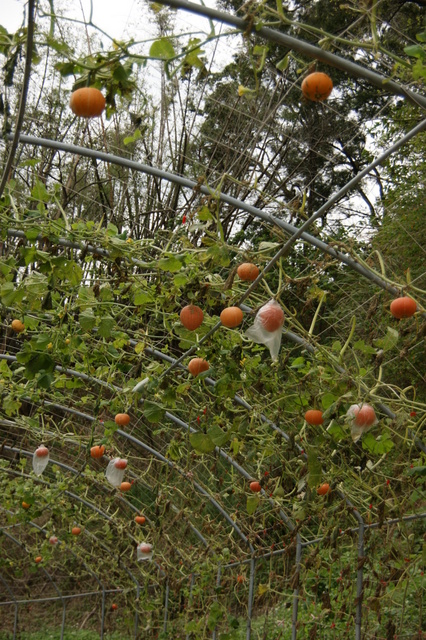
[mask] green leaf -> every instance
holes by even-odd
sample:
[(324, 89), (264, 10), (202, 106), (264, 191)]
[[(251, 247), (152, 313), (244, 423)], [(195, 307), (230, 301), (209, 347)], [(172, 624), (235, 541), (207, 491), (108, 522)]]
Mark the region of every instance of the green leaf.
[(225, 431), (221, 429), (218, 425), (214, 425), (208, 429), (207, 432), (208, 435), (216, 446), (221, 447), (228, 442), (231, 436), (230, 431)]
[(208, 435), (201, 432), (197, 432), (190, 434), (189, 438), (191, 445), (194, 449), (200, 453), (208, 453), (214, 451), (215, 447), (214, 443)]
[(153, 58), (158, 58), (164, 60), (169, 60), (176, 56), (175, 51), (173, 46), (171, 42), (168, 38), (161, 38), (155, 42), (150, 46), (149, 56)]
[(181, 261), (177, 258), (172, 256), (173, 257), (166, 257), (159, 260), (157, 264), (160, 269), (164, 271), (175, 272), (180, 271), (183, 265)]
[(424, 49), (421, 45), (411, 45), (404, 48), (404, 51), (408, 56), (413, 57), (420, 58), (424, 58), (426, 57), (426, 53)]
[(32, 198), (40, 202), (47, 202), (50, 200), (50, 196), (45, 186), (41, 181), (37, 180), (36, 179), (36, 183), (31, 192), (31, 194)]
[(335, 395), (331, 393), (325, 393), (325, 394), (321, 396), (321, 404), (323, 409), (325, 410), (329, 408), (336, 400), (337, 399)]
[(84, 331), (89, 331), (95, 327), (96, 323), (96, 319), (93, 312), (92, 308), (86, 308), (79, 316), (79, 322)]
[(254, 494), (247, 497), (247, 504), (246, 506), (248, 515), (253, 515), (257, 509), (259, 505), (260, 502), (260, 498), (258, 494)]
[(104, 316), (100, 322), (98, 328), (98, 334), (103, 338), (109, 338), (113, 329), (115, 325), (115, 319), (110, 316)]
[(213, 220), (213, 217), (208, 207), (207, 206), (203, 206), (202, 208), (198, 210), (197, 214), (200, 221), (209, 221)]
[(134, 296), (133, 301), (136, 306), (142, 306), (146, 304), (147, 304), (153, 300), (151, 293), (145, 290), (139, 289), (135, 292)]
[(394, 447), (394, 444), (389, 433), (385, 433), (376, 439), (372, 433), (368, 432), (369, 433), (364, 434), (362, 441), (362, 447), (370, 452), (375, 454), (380, 455), (387, 453)]
[(182, 274), (178, 273), (180, 274), (175, 275), (173, 280), (176, 287), (180, 288), (186, 285), (188, 281), (188, 277), (186, 275)]
[(165, 409), (156, 403), (145, 399), (143, 406), (143, 413), (146, 419), (153, 423), (158, 423), (164, 419), (165, 413)]
[(410, 468), (408, 471), (408, 475), (415, 475), (426, 476), (426, 466), (415, 466), (417, 467)]
[(27, 230), (26, 229), (25, 234), (26, 238), (31, 242), (35, 241), (39, 235), (40, 233), (40, 229), (38, 228), (31, 228)]
[(308, 487), (313, 488), (319, 485), (321, 481), (322, 473), (321, 464), (318, 458), (318, 453), (317, 449), (313, 447), (309, 447), (307, 452), (308, 460), (308, 472), (309, 470), (308, 479)]
[(362, 352), (366, 354), (373, 354), (377, 353), (377, 350), (369, 345), (366, 345), (363, 340), (359, 340), (353, 344), (353, 348)]
[(286, 70), (288, 66), (289, 62), (289, 56), (288, 54), (278, 62), (275, 65), (278, 70), (282, 72)]
[(395, 347), (399, 339), (399, 335), (398, 331), (391, 327), (387, 327), (387, 333), (385, 337), (380, 339), (376, 339), (373, 343), (384, 351), (388, 351)]

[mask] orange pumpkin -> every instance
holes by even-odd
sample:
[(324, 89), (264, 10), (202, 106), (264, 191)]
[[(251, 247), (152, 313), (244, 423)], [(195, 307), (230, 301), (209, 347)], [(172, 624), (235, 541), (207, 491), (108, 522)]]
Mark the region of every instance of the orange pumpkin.
[(130, 420), (130, 416), (126, 413), (120, 413), (115, 416), (115, 423), (120, 426), (126, 426), (129, 424)]
[(319, 425), (323, 424), (323, 420), (322, 413), (320, 410), (315, 410), (311, 409), (306, 412), (304, 417), (305, 417), (306, 422), (311, 425)]
[(127, 467), (127, 459), (122, 459), (118, 458), (115, 462), (114, 464), (115, 468), (123, 470), (124, 469)]
[(70, 102), (70, 107), (74, 114), (78, 116), (87, 118), (100, 116), (103, 112), (105, 108), (105, 98), (102, 93), (98, 89), (91, 87), (86, 87), (75, 90), (71, 95)]
[(254, 281), (258, 277), (259, 273), (259, 268), (255, 264), (251, 263), (243, 263), (237, 267), (237, 273), (240, 279), (246, 281)]
[(234, 328), (238, 326), (242, 322), (243, 318), (243, 314), (242, 310), (238, 307), (230, 307), (223, 309), (220, 315), (221, 324), (228, 328)]
[(25, 326), (20, 320), (16, 319), (14, 319), (11, 324), (11, 326), (12, 330), (16, 333), (20, 333), (24, 331), (25, 330)]
[(27, 509), (31, 508), (30, 507), (30, 504), (24, 501), (21, 504), (22, 508)]
[(42, 557), (41, 556), (37, 556), (35, 559), (35, 563), (40, 563), (42, 561)]
[(208, 362), (201, 358), (194, 358), (189, 362), (188, 367), (188, 369), (191, 374), (195, 377), (199, 375), (199, 374), (208, 370), (209, 366)]
[(122, 482), (120, 486), (120, 490), (124, 492), (126, 492), (130, 490), (132, 486), (130, 482)]
[(367, 404), (363, 404), (359, 405), (351, 405), (348, 411), (349, 417), (353, 418), (354, 424), (359, 427), (366, 427), (368, 428), (377, 423), (377, 418), (374, 409), (371, 405)]
[(91, 447), (90, 454), (92, 458), (97, 459), (102, 458), (105, 452), (105, 446), (103, 445), (99, 445)]
[(195, 305), (190, 304), (186, 306), (181, 310), (180, 315), (180, 319), (184, 327), (189, 330), (192, 331), (198, 328), (202, 324), (204, 315), (202, 309)]
[(112, 603), (111, 608), (114, 612), (115, 611), (118, 609), (118, 605), (116, 603)]
[(284, 320), (284, 312), (278, 304), (274, 305), (270, 304), (266, 304), (258, 313), (260, 321), (263, 327), (266, 331), (271, 332), (275, 331), (282, 327)]
[(143, 516), (136, 516), (135, 518), (135, 522), (138, 524), (142, 525), (146, 522), (146, 518)]
[(81, 528), (79, 527), (73, 527), (71, 531), (71, 534), (75, 536), (77, 536), (81, 534)]
[(405, 318), (413, 316), (417, 309), (416, 302), (412, 298), (406, 297), (401, 297), (392, 301), (390, 306), (390, 310), (393, 316), (398, 319)]
[(317, 494), (322, 496), (328, 494), (330, 491), (330, 486), (328, 483), (324, 483), (318, 487), (317, 490)]
[(258, 481), (254, 481), (250, 483), (250, 490), (253, 492), (260, 492), (262, 488), (259, 482)]
[(329, 96), (333, 88), (333, 83), (331, 79), (327, 74), (320, 72), (315, 72), (308, 75), (303, 81), (301, 87), (304, 97), (313, 101), (325, 101)]

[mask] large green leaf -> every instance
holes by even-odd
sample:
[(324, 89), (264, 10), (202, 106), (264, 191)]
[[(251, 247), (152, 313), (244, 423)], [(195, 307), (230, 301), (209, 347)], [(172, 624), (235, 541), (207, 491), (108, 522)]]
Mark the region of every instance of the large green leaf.
[(172, 58), (176, 55), (174, 48), (171, 41), (167, 38), (161, 38), (157, 40), (151, 45), (149, 53), (150, 57), (154, 58), (158, 58), (164, 60), (168, 60)]
[(153, 423), (158, 423), (164, 419), (165, 409), (158, 404), (149, 400), (145, 400), (143, 406), (143, 413), (146, 419)]
[(189, 437), (190, 442), (193, 448), (200, 453), (208, 453), (214, 451), (215, 447), (214, 443), (208, 435), (201, 432), (197, 432), (195, 433), (191, 433)]
[(258, 507), (260, 502), (260, 498), (259, 495), (255, 494), (247, 497), (247, 504), (246, 506), (248, 515), (250, 515), (254, 514)]

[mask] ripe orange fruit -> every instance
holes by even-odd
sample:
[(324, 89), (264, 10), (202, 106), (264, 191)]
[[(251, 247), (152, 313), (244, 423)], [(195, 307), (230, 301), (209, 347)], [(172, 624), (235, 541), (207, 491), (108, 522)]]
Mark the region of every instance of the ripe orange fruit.
[(70, 107), (74, 114), (81, 117), (97, 117), (101, 115), (105, 108), (105, 98), (102, 93), (98, 89), (91, 87), (85, 87), (76, 90), (71, 94), (70, 101)]
[(111, 609), (115, 611), (116, 610), (118, 609), (118, 605), (114, 603), (111, 605)]
[(81, 534), (81, 528), (79, 527), (73, 527), (71, 531), (72, 535), (77, 536)]
[(188, 367), (188, 369), (191, 374), (195, 377), (199, 375), (199, 374), (208, 370), (209, 366), (208, 362), (201, 358), (194, 358), (189, 362)]
[(24, 509), (28, 509), (30, 508), (30, 504), (26, 503), (24, 500), (21, 504), (21, 505)]
[(240, 584), (244, 583), (245, 579), (246, 578), (242, 575), (238, 575), (237, 578), (237, 582)]
[(238, 326), (242, 322), (243, 318), (243, 314), (242, 310), (238, 307), (230, 307), (223, 309), (220, 315), (221, 324), (228, 328), (234, 328)]
[(114, 464), (115, 468), (120, 469), (125, 469), (127, 466), (127, 460), (125, 459), (117, 459), (115, 463)]
[(304, 417), (305, 417), (306, 422), (311, 425), (319, 425), (323, 424), (323, 420), (322, 413), (320, 410), (315, 410), (311, 409), (306, 412)]
[(136, 516), (135, 518), (135, 522), (138, 524), (142, 525), (146, 522), (146, 518), (143, 516)]
[(263, 327), (266, 331), (271, 332), (278, 330), (283, 325), (284, 321), (284, 313), (281, 307), (277, 304), (267, 304), (258, 312), (259, 318)]
[(411, 298), (407, 297), (401, 297), (392, 301), (390, 305), (390, 310), (393, 316), (398, 319), (405, 318), (413, 316), (417, 309), (417, 305), (415, 301)]
[(258, 277), (259, 273), (259, 268), (255, 264), (251, 263), (242, 263), (237, 269), (237, 273), (240, 279), (246, 281), (254, 281)]
[(259, 482), (258, 481), (254, 481), (250, 483), (250, 487), (251, 491), (256, 492), (260, 492), (262, 488)]
[(51, 536), (49, 539), (49, 543), (52, 545), (56, 545), (58, 542), (58, 538), (55, 536)]
[(92, 458), (97, 459), (101, 458), (104, 454), (105, 450), (105, 446), (103, 445), (99, 445), (91, 447), (90, 454)]
[(38, 457), (46, 457), (49, 453), (48, 448), (43, 445), (41, 445), (36, 449), (35, 454)]
[(42, 561), (42, 557), (41, 556), (37, 556), (35, 559), (35, 563), (40, 563)]
[(126, 413), (120, 413), (115, 416), (115, 421), (117, 425), (122, 426), (126, 426), (129, 424), (130, 420), (130, 416)]
[(333, 88), (333, 83), (331, 79), (327, 74), (320, 72), (315, 72), (308, 75), (303, 81), (301, 87), (304, 97), (313, 101), (322, 101), (328, 98)]
[(121, 491), (125, 492), (130, 490), (132, 486), (130, 482), (126, 482), (126, 481), (121, 483), (120, 488)]
[(11, 324), (11, 327), (14, 332), (19, 333), (23, 332), (25, 330), (25, 326), (20, 320), (16, 319), (14, 319)]
[(317, 494), (322, 496), (328, 494), (330, 491), (330, 485), (327, 483), (322, 483), (317, 489)]
[(182, 323), (185, 328), (192, 331), (196, 329), (202, 324), (204, 316), (202, 309), (195, 305), (191, 304), (186, 306), (181, 310), (180, 315), (180, 319)]

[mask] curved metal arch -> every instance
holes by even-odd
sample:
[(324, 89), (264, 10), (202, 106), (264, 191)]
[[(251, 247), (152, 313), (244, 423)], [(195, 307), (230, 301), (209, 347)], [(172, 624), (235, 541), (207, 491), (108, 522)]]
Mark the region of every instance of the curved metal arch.
[[(383, 289), (396, 296), (399, 294), (399, 289), (389, 284), (373, 272), (365, 268), (354, 259), (331, 247), (325, 242), (290, 224), (243, 201), (219, 192), (214, 194), (218, 199), (249, 214), (261, 219), (271, 225), (276, 225), (289, 235), (299, 238), (331, 256)], [(20, 139), (21, 143), (50, 148), (91, 158), (95, 158), (105, 162), (129, 168), (179, 185), (189, 189), (195, 188), (205, 195), (211, 196), (211, 191), (206, 187), (186, 178), (128, 159), (79, 146), (21, 134)], [(426, 120), (424, 120), (390, 148), (361, 173), (351, 180), (352, 187), (361, 179), (366, 171), (370, 170), (418, 133), (426, 128)], [(343, 187), (318, 210), (322, 214), (346, 193), (347, 189)], [(102, 255), (109, 257), (108, 250), (91, 247), (90, 252), (94, 253), (98, 252)], [(136, 260), (131, 257), (130, 261), (137, 265)], [(61, 243), (65, 246), (66, 239), (61, 239)], [(10, 230), (12, 235), (16, 234), (17, 230)], [(77, 242), (75, 248), (82, 249)], [(317, 216), (318, 212), (313, 215)]]

